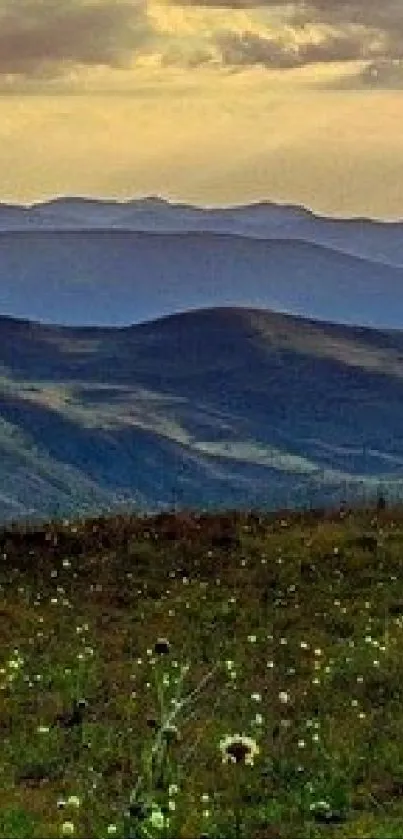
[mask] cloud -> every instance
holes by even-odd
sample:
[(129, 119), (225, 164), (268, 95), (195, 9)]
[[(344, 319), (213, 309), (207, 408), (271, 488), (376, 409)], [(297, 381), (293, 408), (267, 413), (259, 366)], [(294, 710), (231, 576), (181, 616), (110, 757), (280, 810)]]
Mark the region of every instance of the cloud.
[(292, 41), (287, 43), (279, 37), (265, 36), (249, 31), (241, 33), (226, 31), (217, 35), (216, 41), (221, 53), (223, 63), (235, 66), (260, 64), (269, 68), (278, 69), (295, 68), (319, 62), (333, 62), (356, 61), (358, 56), (363, 58), (371, 54), (371, 44), (364, 44), (356, 32), (335, 32), (315, 42), (296, 43)]
[(292, 24), (297, 27), (306, 26), (314, 20), (316, 24), (328, 26), (336, 33), (346, 27), (355, 28), (360, 34), (359, 38), (361, 45), (351, 60), (370, 59), (350, 80), (350, 87), (365, 87), (392, 88), (401, 86), (403, 50), (403, 3), (399, 0), (385, 0), (381, 3), (377, 0), (301, 0), (301, 3), (295, 3), (291, 18)]
[(147, 41), (151, 33), (143, 0), (52, 0), (0, 0), (0, 75), (4, 77), (56, 77), (75, 66), (93, 66), (102, 65), (114, 67), (124, 67), (130, 60), (134, 51)]
[(249, 9), (260, 7), (274, 10), (288, 20), (301, 25), (307, 22), (312, 23), (325, 22), (339, 25), (348, 24), (356, 24), (368, 27), (379, 28), (389, 31), (393, 30), (396, 25), (403, 26), (403, 8), (401, 0), (370, 0), (181, 0), (178, 5), (207, 6), (220, 8)]
[[(385, 47), (393, 43), (398, 49), (398, 42), (403, 31), (403, 5), (400, 0), (385, 0), (381, 3), (377, 0), (301, 0), (291, 5), (285, 3), (283, 8), (288, 8), (288, 13), (291, 21), (294, 25), (303, 26), (308, 23), (325, 24), (337, 28), (345, 26), (358, 26), (384, 38)], [(266, 0), (265, 5), (272, 5), (271, 0)]]
[(215, 57), (213, 51), (206, 48), (181, 49), (179, 46), (169, 46), (161, 55), (161, 67), (179, 66), (190, 69), (198, 68), (204, 65), (214, 62)]
[[(280, 68), (298, 67), (314, 63), (375, 61), (392, 62), (403, 58), (403, 0), (309, 0), (208, 0), (182, 0), (181, 5), (189, 6), (227, 9), (229, 17), (227, 30), (216, 33), (215, 40), (226, 64), (241, 65), (261, 64), (267, 67)], [(266, 19), (259, 32), (246, 30), (242, 32), (235, 31), (231, 25), (230, 13), (241, 9), (251, 12), (258, 11)], [(387, 78), (388, 74), (382, 67), (378, 78)], [(175, 4), (181, 0), (171, 0)]]
[(359, 63), (340, 84), (362, 87), (399, 87), (402, 72), (399, 63), (403, 56), (403, 0), (281, 0), (156, 0), (102, 0), (0, 0), (0, 87), (2, 91), (58, 89), (59, 83), (67, 89), (87, 90), (92, 83), (102, 86), (126, 84), (121, 69), (137, 66), (144, 60), (166, 68), (177, 66), (188, 71), (210, 65), (216, 68), (244, 68), (258, 65), (273, 70), (296, 69), (315, 64), (345, 63), (347, 67)]

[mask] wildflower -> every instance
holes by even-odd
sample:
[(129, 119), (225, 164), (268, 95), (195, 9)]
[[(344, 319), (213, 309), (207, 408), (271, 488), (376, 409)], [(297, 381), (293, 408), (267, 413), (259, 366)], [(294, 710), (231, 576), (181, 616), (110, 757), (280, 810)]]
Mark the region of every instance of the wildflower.
[(113, 835), (117, 833), (117, 826), (114, 824), (109, 824), (107, 828), (107, 831), (108, 835)]
[(280, 691), (279, 696), (280, 701), (283, 703), (287, 703), (289, 700), (289, 694), (285, 691)]
[(322, 800), (320, 801), (314, 802), (310, 804), (310, 811), (323, 810), (330, 810), (330, 806), (328, 802)]
[(69, 821), (70, 822), (65, 822), (62, 824), (61, 833), (62, 831), (62, 836), (69, 836), (73, 835), (75, 831), (75, 827), (74, 823)]
[(234, 736), (229, 736), (220, 742), (220, 749), (222, 752), (222, 762), (225, 763), (231, 762), (236, 763), (245, 762), (245, 764), (253, 765), (254, 756), (261, 750), (252, 738), (240, 735), (232, 735)]
[(72, 795), (68, 797), (67, 801), (67, 805), (69, 805), (76, 808), (79, 808), (80, 804), (80, 800), (78, 796)]
[(152, 812), (150, 817), (151, 825), (157, 829), (164, 829), (165, 820), (164, 816), (161, 810), (158, 806), (153, 806)]

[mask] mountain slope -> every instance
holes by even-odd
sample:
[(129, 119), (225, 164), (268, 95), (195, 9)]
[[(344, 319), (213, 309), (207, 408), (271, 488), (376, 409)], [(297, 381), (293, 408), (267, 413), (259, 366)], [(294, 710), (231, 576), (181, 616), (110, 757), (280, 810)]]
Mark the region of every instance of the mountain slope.
[(337, 501), (346, 490), (350, 496), (376, 491), (380, 481), (387, 482), (395, 493), (403, 486), (403, 331), (384, 331), (319, 322), (263, 310), (226, 307), (188, 312), (125, 328), (74, 328), (49, 326), (5, 317), (0, 318), (0, 518), (95, 511), (133, 506), (138, 509), (155, 509), (176, 503), (196, 507), (273, 507)]
[(403, 322), (403, 268), (375, 263), (305, 242), (272, 240), (268, 241), (208, 233), (158, 234), (104, 231), (80, 232), (0, 233), (0, 311), (7, 315), (69, 325), (127, 325), (180, 311), (210, 306), (240, 306), (270, 308), (321, 319), (375, 326), (381, 328), (399, 328)]

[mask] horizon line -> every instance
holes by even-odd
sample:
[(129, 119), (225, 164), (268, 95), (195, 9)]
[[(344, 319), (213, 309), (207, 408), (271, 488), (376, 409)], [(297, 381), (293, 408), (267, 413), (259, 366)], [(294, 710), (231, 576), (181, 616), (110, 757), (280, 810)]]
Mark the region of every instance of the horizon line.
[(71, 201), (94, 202), (101, 204), (107, 204), (126, 205), (134, 203), (151, 202), (163, 204), (172, 207), (178, 207), (206, 211), (221, 211), (243, 209), (252, 209), (266, 205), (292, 211), (301, 211), (315, 218), (332, 221), (372, 223), (390, 225), (403, 223), (403, 209), (400, 217), (364, 216), (362, 214), (350, 215), (329, 214), (305, 205), (288, 201), (280, 201), (265, 197), (247, 202), (220, 204), (208, 204), (197, 202), (190, 202), (178, 197), (148, 194), (136, 195), (129, 197), (113, 196), (103, 196), (84, 194), (56, 194), (30, 202), (25, 202), (0, 199), (0, 208), (8, 208), (19, 209), (28, 211), (46, 205)]

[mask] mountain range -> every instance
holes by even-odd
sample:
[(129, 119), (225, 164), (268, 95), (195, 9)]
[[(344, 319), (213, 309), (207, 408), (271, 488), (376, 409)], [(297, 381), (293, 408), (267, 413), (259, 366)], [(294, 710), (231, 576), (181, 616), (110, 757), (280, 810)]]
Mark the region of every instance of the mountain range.
[(347, 324), (399, 329), (403, 323), (403, 223), (358, 219), (343, 220), (321, 217), (304, 208), (263, 202), (249, 206), (211, 209), (175, 204), (153, 197), (124, 202), (77, 198), (62, 198), (30, 206), (0, 204), (0, 310), (4, 315), (32, 319), (45, 324), (103, 326), (126, 326), (181, 312), (223, 306), (265, 309)]
[(118, 510), (153, 511), (173, 506), (203, 508), (300, 507), (376, 495), (380, 488), (398, 496), (403, 487), (403, 330), (385, 330), (320, 321), (252, 307), (223, 306), (188, 311), (125, 327), (73, 327), (47, 324), (4, 316), (0, 317), (0, 517), (1, 521)]
[(136, 232), (173, 233), (197, 232), (236, 235), (257, 239), (298, 239), (325, 246), (368, 259), (403, 266), (403, 221), (390, 222), (361, 218), (344, 219), (321, 216), (304, 207), (264, 201), (249, 205), (217, 208), (206, 208), (171, 202), (158, 197), (149, 197), (124, 201), (73, 197), (62, 197), (26, 206), (0, 204), (0, 231), (43, 230), (59, 231), (63, 230), (78, 231), (115, 230)]

